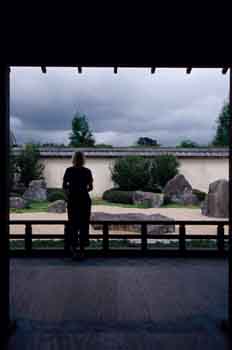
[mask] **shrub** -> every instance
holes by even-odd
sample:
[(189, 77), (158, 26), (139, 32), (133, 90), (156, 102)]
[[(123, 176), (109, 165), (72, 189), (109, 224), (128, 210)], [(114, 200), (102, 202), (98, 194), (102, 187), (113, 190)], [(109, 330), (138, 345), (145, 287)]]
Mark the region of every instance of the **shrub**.
[(17, 170), (19, 173), (19, 182), (26, 186), (30, 185), (29, 184), (32, 180), (41, 179), (43, 178), (43, 174), (44, 166), (39, 161), (40, 154), (39, 152), (39, 148), (34, 144), (26, 144), (24, 148), (16, 158), (16, 162)]
[(127, 156), (129, 157), (120, 158), (116, 160), (112, 169), (111, 170), (111, 174), (113, 182), (119, 186), (120, 190), (128, 191), (141, 190), (145, 188), (149, 182), (150, 175), (149, 172), (149, 160), (142, 157), (136, 156)]
[(174, 155), (159, 155), (161, 156), (156, 156), (151, 162), (151, 169), (150, 190), (152, 191), (156, 191), (158, 187), (162, 192), (162, 190), (169, 180), (171, 179), (178, 174), (178, 171), (179, 163), (177, 159)]
[(65, 200), (65, 195), (63, 190), (61, 189), (48, 189), (47, 193), (48, 191), (47, 199), (49, 202), (53, 202), (57, 200)]
[(103, 199), (114, 203), (129, 204), (133, 204), (133, 192), (131, 191), (123, 191), (116, 189), (113, 188), (113, 189), (108, 190), (103, 193)]
[(13, 191), (16, 195), (17, 193), (17, 196), (22, 196), (24, 193), (26, 189), (26, 186), (20, 183), (18, 183), (14, 185), (12, 189), (12, 193)]
[(143, 157), (133, 156), (126, 157), (118, 159), (111, 170), (112, 179), (114, 183), (118, 186), (120, 190), (133, 191), (138, 190), (156, 192), (161, 192), (163, 188), (169, 180), (175, 176), (178, 172), (179, 163), (175, 156), (171, 155), (161, 155), (156, 157), (152, 159), (148, 159)]
[(207, 194), (206, 193), (202, 191), (197, 189), (193, 189), (192, 191), (194, 195), (195, 194), (200, 202), (204, 201), (206, 197)]

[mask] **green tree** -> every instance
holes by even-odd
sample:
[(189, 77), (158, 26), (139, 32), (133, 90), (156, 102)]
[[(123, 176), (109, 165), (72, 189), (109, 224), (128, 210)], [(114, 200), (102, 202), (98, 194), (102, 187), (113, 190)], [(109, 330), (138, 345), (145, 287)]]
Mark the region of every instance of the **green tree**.
[(157, 147), (160, 145), (157, 142), (157, 140), (147, 137), (141, 137), (137, 140), (136, 144), (139, 146), (145, 146), (150, 147), (148, 146), (153, 147)]
[(173, 155), (161, 155), (153, 158), (151, 161), (150, 174), (151, 172), (150, 179), (150, 190), (155, 192), (158, 190), (162, 191), (168, 181), (178, 174), (178, 169), (180, 165), (178, 159)]
[(43, 178), (43, 174), (44, 166), (39, 161), (40, 155), (39, 148), (34, 144), (26, 144), (20, 153), (16, 158), (16, 162), (17, 170), (19, 174), (19, 182), (27, 186), (29, 185), (30, 181)]
[(132, 191), (137, 190), (141, 190), (145, 188), (149, 182), (150, 177), (149, 168), (149, 164), (150, 166), (149, 160), (139, 156), (126, 156), (128, 157), (119, 158), (116, 160), (111, 171), (111, 176), (113, 181), (121, 190)]
[(10, 192), (13, 189), (15, 181), (15, 176), (17, 171), (16, 158), (13, 152), (12, 147), (12, 145), (10, 149), (9, 166), (9, 180)]
[(70, 146), (75, 147), (89, 147), (94, 146), (95, 142), (86, 117), (87, 116), (76, 113), (72, 121), (72, 132), (70, 136)]
[(171, 155), (161, 155), (150, 159), (138, 156), (130, 156), (117, 159), (114, 164), (111, 170), (111, 175), (113, 182), (117, 185), (120, 190), (131, 191), (138, 190), (156, 192), (161, 192), (163, 188), (169, 180), (175, 176), (178, 172), (179, 163), (175, 156)]
[(175, 147), (180, 148), (195, 148), (200, 147), (197, 143), (189, 139), (185, 139), (183, 140)]
[(13, 151), (13, 147), (16, 146), (16, 139), (13, 132), (11, 130), (10, 132), (10, 148), (9, 165), (9, 182), (10, 190), (12, 190), (14, 186), (15, 179), (15, 175), (17, 170), (16, 162), (16, 158)]
[(100, 144), (95, 144), (95, 146), (93, 147), (100, 148), (113, 148), (113, 145), (109, 144), (99, 143)]
[(213, 140), (212, 144), (215, 146), (228, 146), (229, 144), (229, 124), (230, 112), (229, 103), (225, 103), (218, 118), (216, 122), (217, 123), (217, 127), (216, 134)]

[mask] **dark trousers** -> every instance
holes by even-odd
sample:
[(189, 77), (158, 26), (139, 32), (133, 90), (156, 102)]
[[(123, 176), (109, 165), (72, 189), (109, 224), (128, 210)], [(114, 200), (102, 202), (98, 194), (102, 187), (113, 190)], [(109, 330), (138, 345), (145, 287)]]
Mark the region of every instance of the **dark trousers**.
[(91, 211), (91, 199), (86, 199), (81, 202), (83, 203), (68, 202), (67, 209), (68, 213), (69, 229), (67, 233), (68, 237), (67, 236), (68, 245), (76, 248), (79, 244), (80, 249), (84, 250), (84, 246), (89, 246), (89, 223)]

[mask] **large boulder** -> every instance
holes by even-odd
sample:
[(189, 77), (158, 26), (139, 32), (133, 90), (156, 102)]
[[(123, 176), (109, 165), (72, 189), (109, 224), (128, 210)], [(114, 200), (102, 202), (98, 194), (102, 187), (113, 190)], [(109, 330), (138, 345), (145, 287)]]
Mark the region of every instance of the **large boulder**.
[(190, 191), (187, 189), (186, 188), (180, 196), (180, 203), (184, 205), (197, 205), (199, 204), (199, 200), (197, 196), (192, 192), (192, 190)]
[(10, 197), (10, 208), (15, 209), (23, 209), (27, 207), (27, 201), (24, 199), (20, 197), (17, 197), (13, 196), (15, 197)]
[(148, 192), (138, 191), (134, 191), (133, 194), (133, 203), (137, 205), (141, 205), (140, 204), (144, 205), (149, 208), (159, 208), (163, 203), (164, 198), (163, 194), (157, 193)]
[(224, 179), (221, 179), (214, 182), (209, 185), (209, 191), (205, 201), (202, 205), (201, 210), (202, 210), (202, 214), (207, 216), (214, 217), (223, 218), (227, 218), (229, 215), (229, 185), (228, 181)]
[(30, 182), (29, 186), (26, 190), (23, 195), (23, 197), (25, 200), (36, 201), (43, 201), (47, 200), (47, 193), (46, 182), (43, 180), (34, 180)]
[[(115, 221), (115, 224), (109, 225), (109, 231), (120, 231), (141, 233), (141, 225), (137, 224), (131, 224), (127, 225), (123, 223), (119, 224), (116, 222), (121, 221), (170, 221), (170, 224), (166, 225), (162, 224), (156, 225), (148, 225), (148, 234), (152, 234), (157, 235), (155, 234), (170, 233), (175, 232), (175, 227), (174, 222), (173, 224), (174, 219), (158, 214), (147, 215), (140, 213), (125, 213), (113, 214), (101, 212), (93, 212), (91, 216), (91, 220), (98, 221)], [(102, 230), (102, 224), (93, 224), (93, 228), (96, 230)]]
[(186, 205), (198, 204), (199, 202), (198, 198), (197, 197), (192, 191), (192, 187), (190, 184), (182, 174), (179, 174), (170, 180), (169, 180), (164, 189), (164, 196), (165, 202), (181, 204)]
[(56, 201), (55, 201), (48, 206), (48, 212), (55, 213), (65, 213), (66, 211), (66, 202), (63, 200), (58, 200)]
[(201, 204), (201, 211), (202, 215), (208, 216), (207, 215), (208, 211), (208, 200), (207, 195), (205, 199)]

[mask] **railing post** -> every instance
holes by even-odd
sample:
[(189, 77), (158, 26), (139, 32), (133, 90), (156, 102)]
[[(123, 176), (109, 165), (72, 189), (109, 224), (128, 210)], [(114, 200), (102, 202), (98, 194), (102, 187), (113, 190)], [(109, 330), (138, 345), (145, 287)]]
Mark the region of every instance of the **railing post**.
[(184, 254), (186, 251), (186, 240), (185, 242), (186, 234), (186, 228), (184, 224), (181, 224), (179, 227), (179, 250), (181, 254)]
[(25, 247), (27, 255), (30, 255), (32, 251), (32, 225), (30, 223), (26, 223), (25, 230)]
[(104, 223), (103, 226), (103, 251), (106, 255), (109, 249), (109, 230), (108, 223)]
[(147, 224), (143, 223), (141, 226), (141, 249), (144, 254), (147, 250)]
[(217, 229), (217, 246), (218, 250), (220, 253), (224, 253), (224, 225), (222, 224), (218, 224)]
[(69, 232), (70, 226), (68, 222), (64, 224), (64, 249), (65, 255), (69, 255), (69, 250), (70, 246), (69, 241), (70, 243), (70, 234)]

